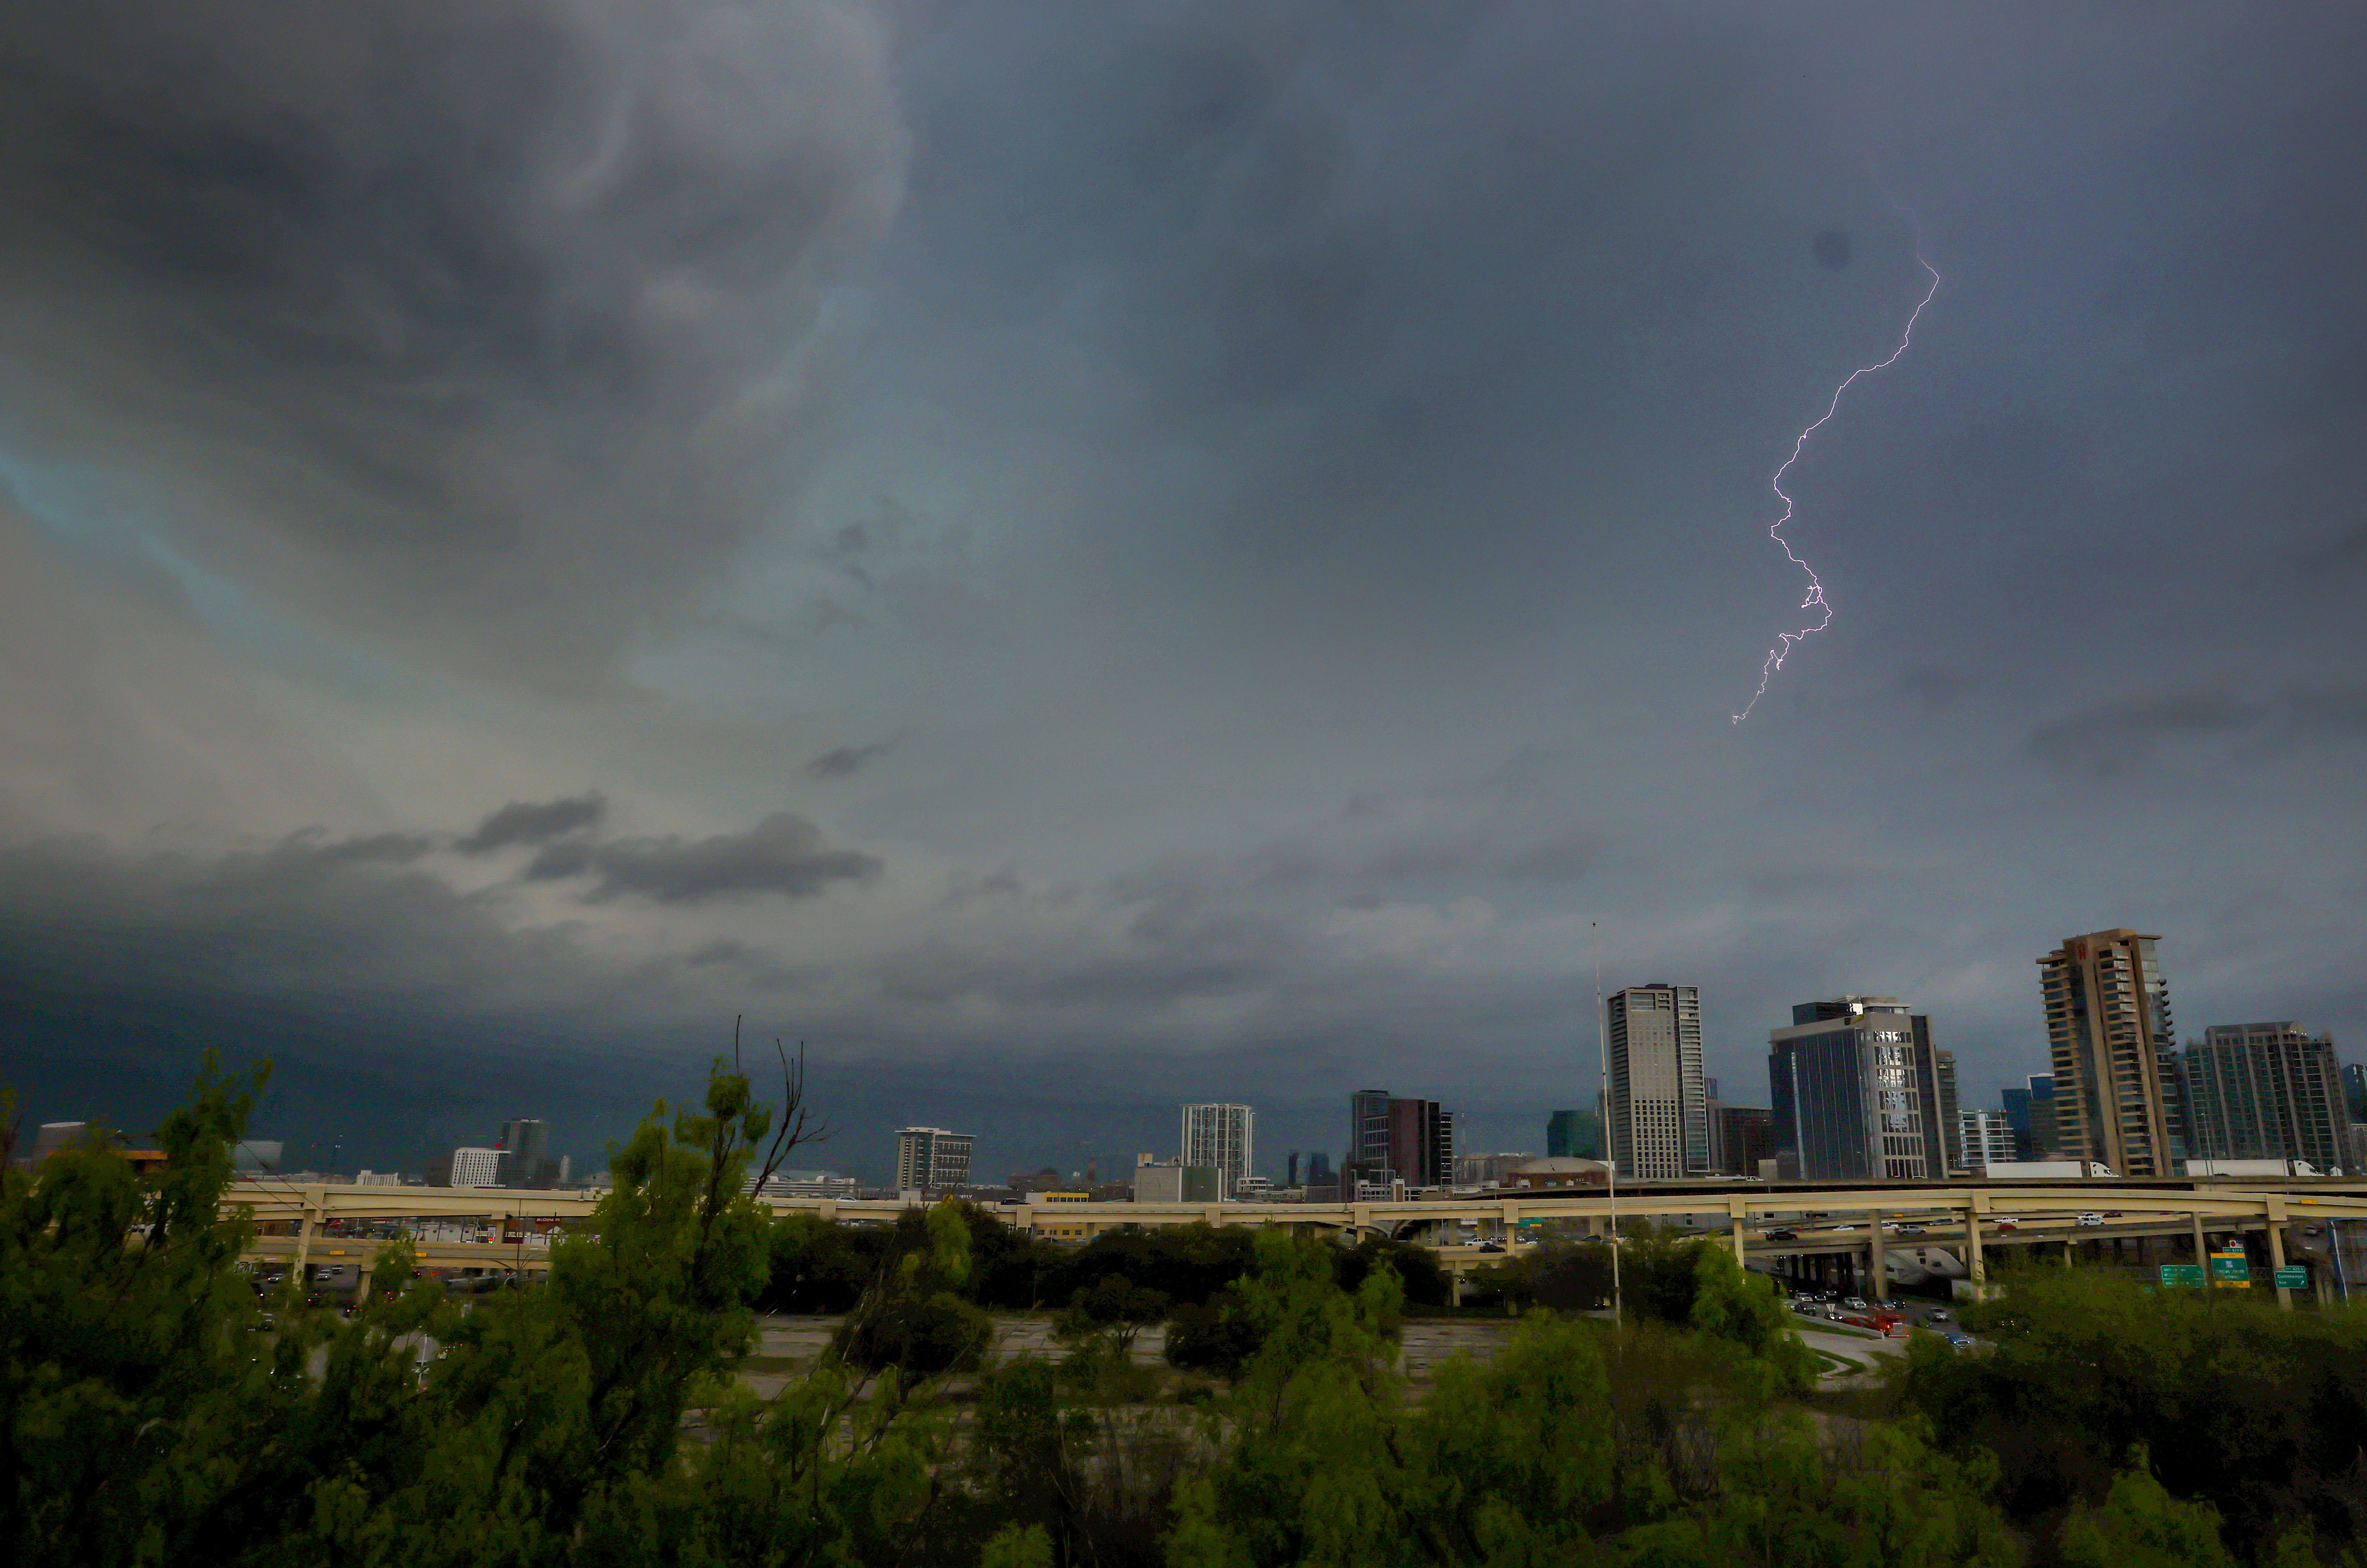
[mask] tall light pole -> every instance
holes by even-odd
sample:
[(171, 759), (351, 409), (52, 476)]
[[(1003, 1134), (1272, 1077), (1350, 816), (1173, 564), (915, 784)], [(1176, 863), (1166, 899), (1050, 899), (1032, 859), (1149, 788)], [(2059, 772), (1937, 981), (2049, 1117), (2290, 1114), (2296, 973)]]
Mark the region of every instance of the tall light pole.
[(1608, 1089), (1607, 1029), (1603, 987), (1599, 921), (1591, 921), (1595, 971), (1595, 1014), (1602, 1067), (1601, 1125), (1608, 1174), (1610, 1243), (1614, 1292), (1614, 1325), (1620, 1323), (1623, 1309), (1620, 1262), (1620, 1246), (1616, 1205), (1616, 1153), (1612, 1137), (1613, 1110)]

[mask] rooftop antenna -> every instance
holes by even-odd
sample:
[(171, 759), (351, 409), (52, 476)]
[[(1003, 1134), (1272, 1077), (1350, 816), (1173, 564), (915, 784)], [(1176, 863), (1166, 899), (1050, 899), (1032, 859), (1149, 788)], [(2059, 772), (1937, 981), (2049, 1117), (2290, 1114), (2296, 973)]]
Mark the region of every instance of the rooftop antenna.
[(1617, 1156), (1612, 1134), (1613, 1109), (1609, 1095), (1606, 1017), (1603, 987), (1599, 921), (1591, 921), (1595, 971), (1595, 1015), (1602, 1065), (1601, 1124), (1608, 1173), (1610, 1241), (1614, 1292), (1614, 1321), (1615, 1326), (1622, 1318), (1622, 1295), (1616, 1196)]

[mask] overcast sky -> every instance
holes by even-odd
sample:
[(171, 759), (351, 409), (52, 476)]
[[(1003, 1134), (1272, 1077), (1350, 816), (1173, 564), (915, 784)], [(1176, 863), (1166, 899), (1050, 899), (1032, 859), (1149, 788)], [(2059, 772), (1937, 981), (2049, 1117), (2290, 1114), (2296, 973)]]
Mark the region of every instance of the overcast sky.
[[(2356, 7), (1219, 3), (610, 4), (103, 0), (0, 13), (0, 1055), (33, 1121), (89, 1115), (150, 1127), (209, 1047), (279, 1064), (258, 1132), (386, 1165), (540, 1112), (582, 1160), (730, 1042), (808, 1041), (833, 1165), (878, 1175), (905, 1122), (977, 1131), (981, 1171), (1172, 1152), (1180, 1100), (1257, 1104), (1261, 1163), (1343, 1142), (1346, 1093), (1373, 1085), (1461, 1108), (1467, 1145), (1539, 1149), (1546, 1111), (1593, 1094), (1592, 925), (1608, 984), (1693, 982), (1728, 1098), (1764, 1103), (1766, 1032), (1809, 997), (1888, 992), (1929, 1010), (1975, 1106), (2045, 1062), (2033, 959), (2067, 934), (2126, 924), (2157, 934), (2180, 1026), (2291, 1017), (2349, 1045), (2367, 1030), (2367, 17)], [(1806, 622), (1769, 479), (1850, 370), (1888, 356), (1928, 281), (1915, 247), (1942, 279), (1897, 363), (1855, 383), (1788, 476), (1794, 541), (1834, 606), (1739, 726), (1771, 643)]]

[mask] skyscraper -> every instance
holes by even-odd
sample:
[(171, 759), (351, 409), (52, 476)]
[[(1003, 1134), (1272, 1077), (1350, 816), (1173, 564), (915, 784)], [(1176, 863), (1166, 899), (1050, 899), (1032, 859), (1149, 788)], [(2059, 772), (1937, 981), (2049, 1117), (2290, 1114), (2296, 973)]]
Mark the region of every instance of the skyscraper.
[(2003, 1112), (2014, 1134), (2018, 1159), (2026, 1161), (2048, 1158), (2055, 1148), (2052, 1076), (2036, 1075), (2027, 1077), (2024, 1087), (2005, 1089), (2002, 1092)]
[(1546, 1132), (1546, 1153), (1548, 1157), (1574, 1157), (1598, 1159), (1603, 1158), (1602, 1117), (1597, 1111), (1567, 1109), (1554, 1111), (1550, 1116)]
[(2213, 1158), (2281, 1158), (2306, 1160), (2320, 1171), (2350, 1168), (2348, 1111), (2331, 1035), (2312, 1036), (2292, 1021), (2207, 1027), (2203, 1042), (2188, 1043), (2180, 1065), (2190, 1156)]
[(1772, 1139), (1778, 1157), (1795, 1156), (1800, 1178), (1812, 1180), (1916, 1179), (1941, 1176), (1947, 1145), (1936, 1123), (1939, 1091), (1936, 1060), (1929, 1046), (1929, 1027), (1895, 998), (1850, 996), (1795, 1006), (1793, 1026), (1771, 1032), (1770, 1077), (1772, 1093)]
[(896, 1186), (900, 1191), (941, 1191), (968, 1185), (974, 1136), (933, 1127), (906, 1127), (897, 1134)]
[(523, 1187), (546, 1187), (550, 1185), (555, 1164), (549, 1156), (549, 1131), (548, 1122), (533, 1118), (512, 1118), (504, 1122), (498, 1145), (509, 1155), (504, 1172), (505, 1184)]
[(1368, 1089), (1353, 1092), (1351, 1110), (1352, 1124), (1346, 1162), (1365, 1180), (1385, 1179), (1383, 1173), (1389, 1170), (1389, 1126), (1388, 1109), (1391, 1097), (1385, 1089)]
[(1393, 1097), (1388, 1103), (1389, 1166), (1410, 1188), (1436, 1188), (1454, 1184), (1455, 1157), (1455, 1116), (1434, 1100)]
[(1929, 1103), (1936, 1108), (1927, 1113), (1927, 1122), (1935, 1118), (1940, 1134), (1943, 1166), (1932, 1172), (1935, 1177), (1966, 1168), (1966, 1156), (1961, 1139), (1958, 1089), (1955, 1058), (1952, 1052), (1931, 1048), (1929, 1017), (1911, 1014), (1920, 1059), (1929, 1057), (1936, 1099)]
[(2355, 1122), (2367, 1122), (2367, 1065), (2349, 1064), (2342, 1066), (2340, 1077), (2350, 1119)]
[(1775, 1157), (1772, 1111), (1769, 1109), (1720, 1103), (1716, 1111), (1719, 1173), (1755, 1177), (1762, 1161)]
[(1219, 1197), (1232, 1199), (1239, 1185), (1253, 1172), (1253, 1109), (1244, 1104), (1191, 1104), (1182, 1107), (1181, 1162), (1184, 1167), (1206, 1167), (1217, 1169)]
[(2056, 1149), (2065, 1157), (2097, 1161), (2124, 1177), (2171, 1177), (2184, 1156), (2184, 1133), (2169, 998), (2156, 952), (2157, 937), (2119, 928), (2070, 938), (2038, 961), (2053, 1062)]
[(1611, 1156), (1620, 1175), (1634, 1179), (1672, 1179), (1708, 1172), (1710, 1154), (1698, 987), (1657, 983), (1618, 991), (1606, 999), (1610, 1089), (1607, 1121)]

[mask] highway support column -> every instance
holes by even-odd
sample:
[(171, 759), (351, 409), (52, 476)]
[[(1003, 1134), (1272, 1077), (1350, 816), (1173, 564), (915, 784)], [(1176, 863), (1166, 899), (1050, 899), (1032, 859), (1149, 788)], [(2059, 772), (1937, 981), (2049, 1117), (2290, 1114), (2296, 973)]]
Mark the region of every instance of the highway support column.
[(302, 1205), (297, 1245), (290, 1276), (300, 1291), (304, 1281), (304, 1275), (316, 1217), (322, 1207), (322, 1195), (317, 1188), (303, 1189), (300, 1195)]
[(1869, 1247), (1870, 1300), (1878, 1303), (1886, 1303), (1888, 1299), (1888, 1283), (1886, 1249), (1882, 1226), (1882, 1211), (1876, 1209), (1870, 1212), (1869, 1222), (1870, 1236)]
[(1986, 1300), (1986, 1270), (1983, 1252), (1982, 1218), (1987, 1203), (1986, 1196), (1976, 1196), (1965, 1209), (1966, 1268), (1974, 1301)]
[[(2287, 1217), (2284, 1205), (2280, 1196), (2271, 1194), (2266, 1198), (2267, 1233), (2272, 1270), (2281, 1270), (2286, 1266), (2282, 1235)], [(2279, 1282), (2276, 1292), (2281, 1309), (2291, 1312), (2293, 1305), (2291, 1290)]]
[(2194, 1251), (2193, 1255), (2195, 1266), (2208, 1269), (2208, 1247), (2203, 1226), (2203, 1217), (2201, 1211), (2192, 1211), (2191, 1214)]
[(1729, 1197), (1729, 1209), (1732, 1248), (1738, 1268), (1747, 1267), (1746, 1240), (1747, 1201), (1743, 1194), (1734, 1194)]

